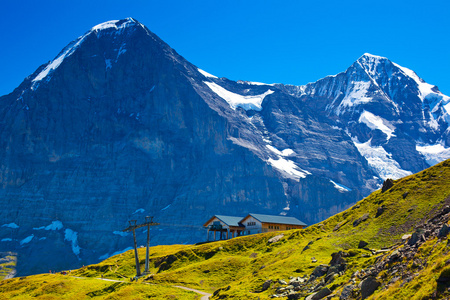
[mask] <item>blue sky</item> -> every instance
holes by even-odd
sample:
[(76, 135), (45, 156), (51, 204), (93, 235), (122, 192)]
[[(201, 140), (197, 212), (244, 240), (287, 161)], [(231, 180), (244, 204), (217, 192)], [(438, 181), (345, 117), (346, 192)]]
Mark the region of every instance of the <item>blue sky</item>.
[(437, 85), (444, 94), (450, 95), (450, 0), (406, 1), (395, 0), (361, 1), (329, 0), (303, 1), (299, 0), (271, 1), (236, 0), (178, 1), (165, 0), (111, 1), (22, 0), (0, 0), (0, 42), (0, 96), (9, 93), (42, 64), (54, 58), (64, 46), (96, 25), (105, 21), (133, 17), (145, 25), (184, 57), (200, 68), (219, 77), (273, 83), (282, 83), (300, 85), (342, 72), (365, 52), (386, 57), (403, 66), (413, 70), (428, 83)]

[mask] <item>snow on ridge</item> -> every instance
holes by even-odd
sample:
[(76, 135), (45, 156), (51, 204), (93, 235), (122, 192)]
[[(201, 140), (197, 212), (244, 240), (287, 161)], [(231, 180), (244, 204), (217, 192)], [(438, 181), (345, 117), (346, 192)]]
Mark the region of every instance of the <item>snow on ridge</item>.
[(427, 163), (431, 166), (432, 166), (440, 162), (450, 158), (450, 148), (445, 148), (442, 144), (438, 144), (432, 145), (422, 144), (424, 145), (416, 145), (416, 150), (424, 156)]
[[(123, 29), (127, 27), (133, 26), (139, 23), (132, 18), (128, 17), (130, 18), (126, 18), (124, 22), (120, 23), (122, 20), (111, 20), (97, 25), (93, 27), (92, 27), (91, 31), (98, 31), (105, 30), (111, 28), (115, 28), (113, 29), (119, 30)], [(120, 24), (118, 25), (119, 22)]]
[(203, 70), (198, 68), (197, 70), (203, 75), (206, 77), (211, 78), (219, 78)]
[(21, 226), (19, 226), (15, 223), (11, 223), (7, 224), (4, 224), (0, 227), (6, 227), (10, 228), (15, 229), (19, 228)]
[(329, 181), (334, 185), (334, 189), (335, 188), (341, 192), (348, 192), (353, 190), (349, 188), (344, 185), (337, 183), (334, 181), (330, 179)]
[(238, 84), (242, 84), (252, 85), (261, 86), (273, 86), (276, 84), (268, 84), (260, 82), (247, 81), (239, 80), (237, 82)]
[(89, 34), (90, 33), (78, 38), (76, 42), (72, 43), (70, 43), (64, 50), (63, 48), (62, 54), (60, 54), (53, 60), (32, 80), (32, 84), (31, 88), (32, 90), (38, 87), (38, 82), (45, 78), (50, 74), (56, 69), (57, 69), (64, 60), (67, 56), (68, 57), (73, 54), (75, 50), (79, 47), (84, 40)]
[(358, 122), (366, 124), (369, 128), (373, 130), (378, 129), (380, 130), (387, 135), (387, 140), (389, 140), (392, 136), (396, 136), (392, 133), (395, 131), (395, 127), (394, 130), (387, 126), (382, 118), (371, 113), (365, 110), (364, 110), (362, 114), (360, 116)]
[(354, 144), (362, 156), (366, 158), (370, 167), (377, 173), (379, 177), (385, 180), (388, 178), (394, 179), (398, 179), (412, 174), (412, 171), (402, 170), (398, 162), (392, 159), (392, 155), (385, 150), (382, 146), (371, 146), (371, 140), (364, 143), (360, 143), (356, 138), (352, 138)]
[(259, 111), (262, 110), (262, 103), (265, 97), (275, 92), (269, 89), (264, 93), (259, 95), (249, 96), (245, 96), (231, 92), (213, 82), (208, 82), (204, 81), (205, 84), (215, 93), (227, 102), (228, 102), (232, 109), (236, 109), (237, 107), (241, 107), (246, 110), (251, 110), (251, 109)]
[(446, 100), (450, 100), (450, 97), (448, 97), (439, 92), (432, 91), (434, 90), (432, 89), (436, 87), (435, 86), (427, 83), (417, 75), (414, 71), (409, 69), (405, 67), (403, 67), (395, 63), (393, 63), (396, 67), (400, 69), (404, 74), (412, 79), (417, 83), (419, 92), (419, 97), (420, 97), (422, 101), (430, 95), (433, 94), (437, 95), (442, 96), (442, 98)]

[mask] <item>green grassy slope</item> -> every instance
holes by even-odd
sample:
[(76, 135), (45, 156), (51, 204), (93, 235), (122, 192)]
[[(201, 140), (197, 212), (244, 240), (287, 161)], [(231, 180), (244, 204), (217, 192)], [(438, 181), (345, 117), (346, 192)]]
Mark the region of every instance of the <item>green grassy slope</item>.
[[(281, 233), (269, 233), (243, 237), (199, 245), (180, 245), (152, 247), (150, 255), (152, 276), (145, 276), (138, 281), (168, 288), (172, 285), (182, 285), (212, 293), (217, 290), (213, 299), (266, 299), (276, 292), (276, 288), (284, 286), (278, 280), (289, 281), (290, 276), (308, 278), (317, 266), (330, 263), (332, 253), (345, 250), (347, 263), (345, 272), (341, 272), (332, 282), (321, 284), (330, 289), (337, 300), (345, 285), (353, 284), (357, 286), (363, 280), (357, 276), (352, 276), (355, 272), (369, 269), (385, 260), (397, 249), (403, 248), (402, 235), (413, 232), (417, 226), (423, 224), (450, 202), (450, 160), (421, 172), (396, 181), (391, 189), (383, 193), (379, 190), (359, 202), (355, 206), (320, 223), (302, 230), (285, 231), (282, 239), (274, 243), (268, 243), (270, 238)], [(407, 262), (402, 258), (398, 261), (385, 263), (386, 271), (377, 272), (376, 278), (382, 285), (371, 297), (377, 299), (424, 299), (435, 297), (444, 297), (447, 293), (446, 286), (438, 282), (447, 273), (450, 260), (448, 239), (430, 239), (418, 248), (411, 262)], [(135, 276), (133, 251), (129, 251), (96, 264), (72, 271), (72, 275), (83, 277), (101, 277), (121, 280)], [(13, 279), (0, 282), (0, 294), (10, 297), (9, 287), (20, 279)], [(24, 279), (30, 286), (36, 283), (41, 277), (31, 276)], [(134, 289), (143, 289), (142, 284), (137, 283), (127, 286), (127, 294)], [(270, 279), (274, 281), (266, 291), (260, 292), (264, 282)], [(144, 264), (145, 249), (139, 249), (142, 268)], [(365, 249), (358, 249), (358, 244), (362, 240), (368, 243)], [(375, 252), (371, 249), (391, 248), (383, 252)], [(320, 283), (324, 278), (318, 278), (309, 285)], [(82, 284), (82, 280), (70, 282), (74, 285)], [(357, 298), (361, 296), (357, 293), (353, 293), (352, 297)], [(302, 290), (305, 296), (312, 291)], [(395, 277), (395, 271), (404, 275)], [(168, 295), (160, 299), (171, 299)]]

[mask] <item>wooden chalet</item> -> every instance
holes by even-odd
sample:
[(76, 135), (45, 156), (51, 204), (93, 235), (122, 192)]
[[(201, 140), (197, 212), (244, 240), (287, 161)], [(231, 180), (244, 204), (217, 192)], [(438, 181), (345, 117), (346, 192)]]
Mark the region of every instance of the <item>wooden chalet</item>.
[(242, 231), (246, 229), (241, 223), (240, 225), (240, 220), (242, 220), (242, 217), (215, 215), (210, 219), (203, 225), (207, 230), (207, 240), (209, 242), (210, 232), (214, 232), (214, 242), (216, 239), (216, 232), (220, 233), (219, 234), (219, 239), (223, 239), (226, 233), (226, 239), (232, 238), (241, 235)]
[(240, 221), (245, 227), (245, 234), (251, 234), (267, 232), (276, 231), (295, 229), (303, 229), (307, 225), (294, 217), (278, 216), (273, 215), (253, 214), (249, 214)]
[(296, 229), (302, 229), (307, 225), (294, 217), (279, 216), (258, 214), (248, 214), (245, 218), (230, 216), (215, 215), (211, 218), (203, 225), (207, 230), (207, 242), (210, 238), (210, 232), (214, 232), (214, 242), (216, 239), (216, 232), (219, 232), (219, 239), (227, 239), (242, 235), (247, 235), (266, 232)]

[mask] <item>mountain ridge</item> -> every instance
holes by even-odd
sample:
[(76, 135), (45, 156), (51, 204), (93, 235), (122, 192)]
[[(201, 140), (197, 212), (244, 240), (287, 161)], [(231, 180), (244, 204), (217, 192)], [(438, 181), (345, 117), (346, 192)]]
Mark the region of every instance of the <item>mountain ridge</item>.
[[(214, 214), (243, 214), (248, 212), (291, 215), (311, 225), (345, 209), (380, 186), (386, 177), (400, 177), (425, 168), (430, 160), (439, 161), (446, 158), (448, 148), (425, 148), (440, 140), (447, 141), (445, 98), (439, 99), (433, 120), (439, 125), (436, 131), (423, 122), (406, 121), (402, 123), (392, 121), (396, 112), (389, 101), (374, 102), (383, 95), (371, 82), (358, 81), (359, 90), (354, 90), (353, 77), (367, 79), (366, 73), (352, 65), (348, 71), (310, 85), (301, 96), (295, 93), (296, 88), (285, 85), (269, 85), (218, 78), (195, 67), (134, 18), (101, 23), (63, 49), (52, 61), (41, 66), (10, 94), (0, 97), (0, 151), (1, 217), (5, 222), (0, 229), (0, 251), (15, 251), (19, 253), (18, 268), (19, 275), (88, 264), (129, 247), (129, 236), (117, 234), (125, 226), (128, 219), (141, 219), (148, 213), (164, 221), (152, 238), (157, 244), (198, 242), (203, 239), (202, 224)], [(349, 94), (360, 95), (351, 111), (336, 115), (325, 109), (339, 93), (346, 82), (350, 83)], [(422, 120), (423, 107), (420, 97), (407, 88), (402, 90), (412, 104), (411, 115), (417, 115)], [(35, 230), (58, 221), (63, 225), (54, 230)], [(34, 249), (44, 249), (48, 255), (40, 257)], [(326, 86), (335, 80), (334, 90)], [(419, 141), (429, 141), (419, 149)], [(15, 223), (17, 228), (4, 226)]]

